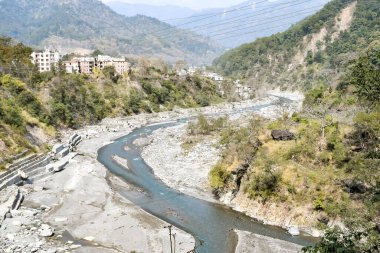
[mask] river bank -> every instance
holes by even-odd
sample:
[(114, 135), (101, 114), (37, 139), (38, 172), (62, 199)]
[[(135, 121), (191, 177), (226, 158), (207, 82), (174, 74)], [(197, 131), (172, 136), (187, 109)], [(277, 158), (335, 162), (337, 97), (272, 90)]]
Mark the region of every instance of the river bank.
[[(130, 188), (130, 186), (109, 173), (96, 159), (98, 149), (106, 143), (131, 131), (129, 127), (122, 129), (118, 132), (107, 130), (107, 127), (100, 125), (105, 131), (98, 131), (92, 136), (88, 136), (79, 146), (77, 151), (79, 155), (72, 159), (67, 167), (62, 171), (36, 181), (31, 184), (19, 187), (24, 193), (24, 200), (19, 216), (14, 215), (6, 220), (0, 231), (0, 238), (4, 238), (4, 244), (0, 246), (6, 252), (16, 252), (21, 249), (25, 252), (98, 252), (102, 253), (121, 252), (169, 252), (170, 246), (167, 227), (169, 224), (144, 211), (120, 195), (109, 185), (117, 185), (126, 189)], [(192, 236), (174, 227), (172, 232), (176, 233), (177, 252), (186, 252), (192, 249), (194, 242)], [(44, 237), (38, 234), (38, 228), (44, 224), (52, 233)], [(90, 133), (93, 127), (80, 130)], [(31, 244), (32, 240), (37, 240), (37, 244)], [(29, 212), (35, 213), (32, 215), (23, 215)], [(33, 222), (38, 215), (37, 223)], [(30, 232), (36, 229), (36, 233)]]
[[(155, 175), (172, 188), (176, 189), (186, 194), (212, 202), (216, 201), (212, 194), (208, 182), (208, 174), (211, 169), (218, 161), (220, 151), (217, 150), (216, 145), (217, 140), (211, 137), (207, 137), (188, 150), (184, 150), (183, 143), (186, 138), (186, 125), (178, 126), (157, 130), (149, 137), (143, 150), (142, 155), (147, 164), (153, 168)], [(225, 204), (256, 219), (268, 224), (288, 229), (291, 233), (298, 234), (298, 230), (316, 237), (320, 236), (319, 231), (313, 228), (300, 223), (294, 219), (294, 215), (300, 216), (303, 210), (295, 210), (291, 213), (288, 206), (282, 208), (281, 205), (269, 204), (264, 205), (261, 203), (253, 201), (249, 201), (241, 190), (234, 199), (227, 195), (222, 197), (221, 201)], [(272, 119), (281, 116), (282, 108), (274, 106), (265, 108), (264, 113), (260, 110), (253, 114)], [(232, 115), (231, 120), (243, 124), (247, 117), (253, 115), (243, 112)], [(302, 101), (303, 97), (297, 94), (293, 97), (291, 93), (286, 95), (295, 100), (294, 104), (290, 107), (301, 109)], [(274, 92), (275, 96), (282, 95)], [(156, 150), (161, 150), (161, 152), (153, 152)], [(304, 222), (306, 223), (307, 217)]]
[[(123, 118), (105, 119), (98, 125), (84, 127), (74, 132), (82, 135), (84, 139), (77, 149), (79, 155), (72, 159), (67, 167), (61, 172), (33, 182), (33, 186), (27, 185), (20, 188), (25, 194), (25, 198), (22, 208), (38, 214), (38, 224), (32, 224), (33, 216), (22, 215), (23, 219), (16, 217), (9, 217), (6, 222), (6, 226), (0, 231), (0, 237), (4, 239), (4, 244), (0, 245), (8, 252), (20, 250), (20, 239), (24, 242), (25, 249), (33, 251), (37, 246), (36, 252), (146, 252), (168, 252), (169, 240), (166, 227), (167, 223), (147, 213), (121, 196), (113, 186), (133, 190), (131, 186), (110, 174), (96, 159), (99, 148), (143, 125), (169, 121), (185, 117), (195, 116), (200, 113), (211, 114), (229, 113), (252, 106), (263, 105), (273, 102), (277, 98), (271, 97), (253, 101), (246, 101), (241, 103), (227, 104), (205, 108), (189, 109), (190, 110), (180, 109), (174, 111), (155, 114), (144, 114)], [(194, 240), (189, 234), (175, 228), (176, 237), (178, 245), (177, 252), (186, 252), (193, 248)], [(53, 233), (44, 239), (33, 231), (39, 226), (50, 229)], [(38, 245), (28, 244), (36, 235), (40, 240)], [(65, 131), (61, 139), (66, 140), (74, 131)], [(264, 106), (261, 111), (268, 116), (274, 113)]]

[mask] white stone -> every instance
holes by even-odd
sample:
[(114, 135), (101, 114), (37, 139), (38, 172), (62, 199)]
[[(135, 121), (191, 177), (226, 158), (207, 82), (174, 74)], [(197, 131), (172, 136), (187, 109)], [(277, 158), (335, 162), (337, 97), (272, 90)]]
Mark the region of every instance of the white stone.
[(66, 217), (57, 217), (56, 219), (55, 217), (55, 222), (64, 222), (68, 220), (68, 218)]
[(52, 228), (50, 226), (46, 224), (42, 224), (40, 228), (43, 230), (48, 229)]
[(71, 244), (70, 249), (76, 249), (81, 247), (81, 245), (75, 244), (73, 245), (72, 246)]
[(293, 226), (288, 229), (288, 233), (292, 235), (293, 236), (298, 236), (300, 235), (300, 231), (299, 231), (298, 227), (295, 227)]
[(45, 210), (46, 211), (50, 209), (50, 207), (45, 205), (41, 205), (40, 208), (41, 210)]
[(45, 229), (40, 231), (40, 236), (45, 237), (51, 237), (53, 234), (53, 230), (51, 229)]
[(12, 225), (16, 226), (20, 226), (22, 224), (21, 221), (17, 220), (14, 220), (12, 223)]
[(7, 234), (6, 237), (8, 240), (13, 241), (15, 238), (15, 234)]
[(82, 238), (87, 241), (93, 241), (95, 238), (92, 236), (89, 236)]

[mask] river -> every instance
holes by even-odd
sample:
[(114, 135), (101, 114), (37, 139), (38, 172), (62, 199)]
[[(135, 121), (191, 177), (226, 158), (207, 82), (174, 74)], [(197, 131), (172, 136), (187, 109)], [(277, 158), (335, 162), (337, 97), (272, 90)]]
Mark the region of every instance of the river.
[[(243, 214), (221, 204), (216, 203), (212, 203), (183, 194), (174, 189), (170, 188), (154, 175), (153, 170), (142, 160), (140, 148), (133, 144), (136, 139), (145, 137), (160, 128), (168, 127), (187, 122), (191, 118), (186, 118), (175, 122), (152, 125), (139, 128), (127, 135), (116, 140), (112, 143), (101, 148), (98, 152), (98, 160), (112, 173), (136, 188), (119, 190), (122, 195), (146, 211), (159, 218), (193, 235), (199, 245), (196, 252), (203, 253), (230, 253), (231, 243), (228, 238), (232, 229), (242, 230), (303, 245), (310, 245), (314, 242), (313, 238), (302, 236), (294, 237), (290, 235), (284, 230), (280, 228), (263, 224)], [(113, 159), (113, 154), (128, 160), (128, 169), (116, 163)], [(272, 104), (249, 108), (253, 111), (272, 105)]]

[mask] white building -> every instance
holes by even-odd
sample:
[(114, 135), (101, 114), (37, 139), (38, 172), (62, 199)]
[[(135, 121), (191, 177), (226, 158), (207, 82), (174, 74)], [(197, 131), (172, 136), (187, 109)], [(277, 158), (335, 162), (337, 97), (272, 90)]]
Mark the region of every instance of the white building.
[(115, 58), (108, 56), (102, 55), (97, 56), (99, 57), (76, 57), (68, 61), (63, 62), (67, 73), (71, 73), (94, 74), (94, 68), (101, 70), (105, 68), (103, 67), (110, 66), (114, 66), (117, 73), (121, 75), (128, 71), (130, 66), (128, 62), (123, 58)]
[(220, 75), (216, 73), (213, 73), (208, 72), (204, 73), (204, 76), (209, 78), (215, 81), (220, 82), (224, 81), (224, 77), (223, 77)]
[(100, 69), (102, 69), (107, 66), (114, 66), (115, 70), (117, 73), (122, 75), (123, 74), (129, 70), (130, 64), (124, 59), (126, 58), (115, 58), (110, 56), (104, 55), (98, 55), (98, 57), (96, 59), (96, 66)]
[(60, 55), (58, 51), (54, 51), (47, 49), (43, 50), (45, 51), (41, 51), (33, 52), (31, 55), (33, 65), (34, 63), (38, 68), (39, 72), (51, 71), (52, 67), (56, 67), (57, 66), (60, 59)]

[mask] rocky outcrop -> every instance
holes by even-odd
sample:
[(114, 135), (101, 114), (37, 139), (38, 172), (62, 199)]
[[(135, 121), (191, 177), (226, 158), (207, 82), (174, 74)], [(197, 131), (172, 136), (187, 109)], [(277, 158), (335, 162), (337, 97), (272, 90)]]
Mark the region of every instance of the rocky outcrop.
[(287, 130), (273, 130), (271, 133), (272, 138), (277, 141), (281, 141), (294, 140), (295, 138), (295, 134)]
[(362, 182), (358, 180), (352, 179), (348, 179), (350, 180), (345, 180), (343, 183), (346, 188), (346, 191), (350, 193), (359, 194), (363, 194), (367, 192), (369, 188), (367, 185)]
[(40, 173), (38, 169), (42, 168), (50, 162), (51, 158), (50, 156), (33, 154), (33, 155), (28, 156), (21, 160), (16, 162), (10, 166), (8, 168), (6, 172), (0, 174), (0, 190), (12, 185), (15, 184), (23, 183), (23, 181), (28, 179), (36, 175), (36, 172)]

